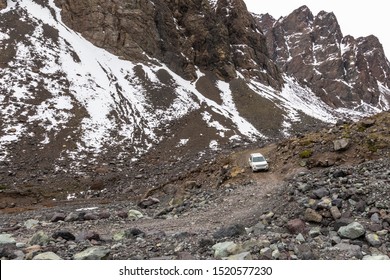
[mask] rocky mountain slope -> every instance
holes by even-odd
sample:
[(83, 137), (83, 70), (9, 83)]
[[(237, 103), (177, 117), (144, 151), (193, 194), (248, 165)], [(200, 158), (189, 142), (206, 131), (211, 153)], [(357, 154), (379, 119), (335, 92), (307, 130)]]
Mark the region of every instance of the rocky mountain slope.
[[(356, 123), (346, 123), (256, 149), (265, 154), (271, 163), (271, 171), (262, 173), (252, 173), (246, 162), (251, 149), (240, 149), (203, 163), (186, 175), (152, 190), (146, 190), (142, 199), (134, 200), (133, 189), (112, 189), (90, 192), (88, 198), (76, 193), (68, 202), (63, 201), (53, 202), (44, 208), (30, 206), (29, 212), (17, 205), (12, 208), (3, 209), (0, 219), (0, 258), (5, 259), (205, 259), (277, 259), (281, 260), (308, 259), (365, 259), (390, 260), (390, 207), (389, 170), (390, 136), (387, 128), (390, 123), (390, 113), (384, 113)], [(154, 169), (152, 163), (148, 166), (142, 166), (142, 171), (152, 177), (162, 171)], [(140, 185), (151, 178), (142, 175), (136, 179)], [(3, 193), (11, 194), (12, 190), (2, 189)], [(327, 163), (313, 165), (308, 162)], [(342, 140), (348, 144), (341, 145)]]
[[(303, 259), (308, 258), (361, 258), (372, 255), (389, 256), (387, 175), (389, 152), (389, 64), (376, 38), (343, 38), (333, 14), (321, 13), (315, 17), (304, 7), (277, 21), (267, 16), (252, 16), (241, 0), (146, 1), (0, 0), (0, 207), (1, 211), (0, 258), (31, 259), (43, 252), (66, 259), (79, 258), (78, 253), (86, 249), (99, 252), (93, 258), (237, 258)], [(251, 174), (246, 164), (248, 152), (260, 149), (271, 160), (271, 173)], [(339, 228), (351, 224), (353, 219), (360, 223), (354, 227), (362, 234), (355, 238), (338, 232)], [(354, 123), (349, 120), (384, 112)], [(217, 253), (226, 245), (233, 246), (229, 252)], [(329, 33), (325, 25), (332, 26), (333, 34)]]
[[(318, 96), (328, 104), (334, 107), (353, 107), (368, 111), (370, 106), (381, 108), (388, 108), (388, 99), (390, 80), (390, 65), (384, 53), (383, 47), (375, 36), (354, 38), (350, 36), (343, 36), (340, 27), (334, 14), (322, 11), (318, 15), (314, 16), (307, 6), (302, 6), (287, 16), (277, 20), (268, 14), (261, 15), (257, 17), (259, 24), (267, 39), (267, 47), (271, 57), (282, 71), (295, 78), (302, 84), (306, 85)], [(382, 97), (384, 92), (387, 98)]]
[[(374, 63), (375, 73), (359, 69), (360, 75), (369, 77), (371, 83), (364, 83), (368, 89), (352, 91), (349, 86), (337, 86), (338, 92), (324, 89), (330, 94), (326, 99), (317, 89), (323, 86), (317, 83), (308, 84), (281, 65), (278, 59), (284, 57), (269, 50), (269, 33), (262, 31), (262, 26), (246, 9), (242, 0), (226, 1), (142, 1), (117, 3), (117, 1), (27, 0), (2, 2), (0, 25), (0, 86), (0, 115), (0, 156), (2, 172), (20, 173), (18, 169), (28, 173), (33, 169), (46, 173), (77, 172), (120, 159), (130, 164), (153, 148), (176, 159), (180, 157), (178, 150), (201, 154), (241, 142), (280, 137), (324, 123), (335, 122), (341, 118), (357, 117), (388, 109), (388, 61), (379, 55), (380, 47), (371, 50), (375, 55)], [(353, 102), (331, 102), (329, 96), (348, 96), (353, 93)], [(335, 60), (322, 58), (326, 65)], [(26, 157), (27, 152), (35, 157)], [(364, 49), (370, 51), (368, 44)]]

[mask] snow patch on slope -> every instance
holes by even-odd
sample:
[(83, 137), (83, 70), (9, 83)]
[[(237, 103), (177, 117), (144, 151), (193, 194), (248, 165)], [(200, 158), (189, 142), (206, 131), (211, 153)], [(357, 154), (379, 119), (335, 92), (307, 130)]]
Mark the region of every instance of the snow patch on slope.
[[(291, 128), (291, 124), (301, 122), (300, 113), (303, 113), (309, 116), (327, 123), (336, 123), (338, 119), (348, 118), (349, 119), (357, 120), (363, 117), (378, 113), (381, 110), (363, 102), (362, 102), (352, 109), (344, 108), (340, 108), (336, 109), (331, 107), (325, 103), (308, 88), (300, 85), (291, 78), (285, 75), (284, 78), (285, 82), (286, 82), (281, 92), (276, 91), (272, 88), (252, 80), (249, 84), (250, 88), (262, 96), (274, 102), (279, 108), (283, 109), (286, 113), (282, 131), (287, 137), (289, 134), (289, 129)], [(388, 104), (385, 97), (382, 97), (383, 109), (387, 108)], [(381, 87), (382, 95), (386, 94), (390, 94), (385, 86)]]
[[(28, 130), (28, 124), (37, 123), (48, 133), (40, 143), (44, 145), (50, 142), (48, 132), (55, 134), (65, 128), (69, 128), (69, 121), (75, 117), (73, 110), (85, 110), (84, 116), (81, 120), (81, 128), (75, 127), (82, 135), (75, 145), (76, 149), (68, 152), (67, 157), (75, 160), (82, 157), (81, 152), (85, 151), (94, 154), (102, 152), (111, 144), (121, 144), (125, 141), (140, 155), (162, 139), (156, 133), (156, 129), (184, 116), (205, 104), (215, 113), (230, 119), (236, 124), (238, 133), (253, 139), (260, 134), (253, 126), (240, 116), (234, 106), (228, 83), (218, 83), (225, 103), (220, 105), (202, 95), (196, 88), (196, 83), (185, 80), (162, 64), (158, 66), (138, 64), (123, 60), (95, 46), (77, 33), (69, 29), (62, 23), (60, 9), (56, 7), (53, 0), (49, 0), (50, 9), (29, 0), (20, 0), (17, 4), (10, 6), (8, 10), (15, 9), (26, 11), (22, 20), (26, 22), (32, 22), (35, 29), (32, 35), (27, 38), (27, 42), (19, 42), (16, 48), (17, 52), (15, 58), (8, 66), (22, 70), (3, 77), (2, 83), (12, 85), (13, 81), (19, 81), (20, 84), (11, 86), (9, 93), (21, 104), (27, 104), (28, 100), (35, 99), (38, 94), (30, 89), (37, 88), (40, 81), (48, 97), (38, 104), (29, 106), (29, 110), (35, 113), (28, 116), (27, 124), (20, 124), (17, 128), (11, 116), (16, 114), (17, 110), (10, 107), (5, 118), (10, 122), (6, 129), (10, 128), (14, 130), (12, 137), (7, 135), (0, 138), (0, 145), (2, 149), (9, 143), (18, 141)], [(156, 73), (163, 69), (173, 77), (176, 97), (168, 108), (153, 108), (147, 97), (148, 93), (134, 70), (136, 66), (142, 68), (149, 83), (159, 89), (161, 85)], [(58, 41), (47, 40), (42, 32), (44, 23), (58, 31)], [(210, 125), (218, 129), (222, 138), (228, 129), (212, 119), (211, 115), (206, 118)], [(39, 69), (39, 73), (34, 73), (34, 57), (38, 57), (46, 63)], [(62, 76), (62, 83), (58, 83), (58, 76)], [(198, 78), (203, 77), (202, 73), (198, 71)], [(119, 135), (113, 140), (112, 134)], [(7, 39), (6, 35), (1, 37)]]

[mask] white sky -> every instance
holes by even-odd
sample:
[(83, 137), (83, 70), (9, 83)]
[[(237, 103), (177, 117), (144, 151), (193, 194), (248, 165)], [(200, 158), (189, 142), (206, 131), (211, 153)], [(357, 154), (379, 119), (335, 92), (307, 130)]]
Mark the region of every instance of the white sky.
[(390, 16), (386, 1), (382, 0), (357, 0), (353, 1), (341, 0), (257, 0), (244, 0), (249, 11), (259, 14), (268, 13), (277, 19), (281, 16), (286, 16), (296, 9), (303, 5), (307, 5), (315, 16), (322, 10), (329, 12), (333, 12), (336, 16), (342, 32), (344, 36), (351, 35), (356, 38), (362, 36), (375, 35), (381, 42), (388, 58), (390, 57), (390, 37), (388, 29), (390, 25)]

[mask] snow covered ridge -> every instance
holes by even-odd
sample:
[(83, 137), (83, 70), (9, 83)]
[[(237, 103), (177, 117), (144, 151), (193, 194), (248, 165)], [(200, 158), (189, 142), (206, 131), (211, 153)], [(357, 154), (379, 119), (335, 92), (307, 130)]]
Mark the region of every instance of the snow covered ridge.
[[(135, 63), (123, 60), (92, 44), (77, 33), (69, 29), (62, 23), (60, 11), (55, 5), (53, 0), (48, 0), (48, 6), (43, 6), (32, 0), (9, 1), (8, 8), (2, 11), (0, 30), (0, 51), (11, 54), (0, 70), (0, 160), (6, 160), (10, 158), (9, 146), (28, 138), (38, 139), (38, 149), (43, 150), (50, 148), (57, 143), (63, 150), (58, 157), (76, 160), (86, 156), (91, 157), (106, 152), (114, 147), (118, 147), (134, 156), (141, 155), (165, 139), (164, 132), (169, 133), (169, 126), (193, 112), (199, 112), (199, 120), (204, 126), (214, 131), (205, 148), (214, 150), (221, 146), (219, 141), (226, 140), (248, 139), (253, 141), (267, 137), (260, 128), (243, 117), (242, 107), (239, 108), (229, 83), (221, 81), (214, 82), (214, 88), (219, 94), (217, 100), (198, 88), (198, 82), (207, 75), (198, 70), (198, 81), (189, 82), (158, 61), (153, 64)], [(278, 108), (285, 112), (280, 131), (288, 136), (292, 124), (300, 122), (300, 112), (322, 121), (332, 123), (341, 117), (361, 117), (361, 113), (345, 109), (335, 110), (324, 103), (308, 89), (301, 86), (285, 75), (286, 84), (281, 93), (254, 80), (247, 82), (249, 88), (262, 97), (275, 103)], [(180, 147), (188, 145), (194, 140), (185, 135), (177, 139), (174, 146)], [(374, 113), (380, 109), (371, 108), (366, 104), (356, 104), (363, 107), (367, 114)], [(389, 95), (389, 90), (383, 86), (381, 90), (383, 95)], [(161, 78), (162, 73), (170, 77), (168, 82)], [(390, 108), (388, 103), (384, 103), (383, 110)], [(170, 101), (167, 96), (170, 91)], [(214, 5), (216, 1), (209, 1)]]
[[(201, 103), (206, 103), (213, 111), (226, 117), (232, 117), (239, 126), (238, 130), (244, 135), (249, 137), (260, 134), (247, 122), (231, 109), (231, 104), (219, 105), (198, 92), (194, 84), (183, 79), (164, 66), (135, 64), (122, 60), (102, 49), (96, 47), (76, 33), (68, 29), (61, 21), (60, 11), (55, 5), (53, 0), (49, 1), (51, 10), (29, 0), (22, 0), (9, 6), (8, 13), (15, 11), (22, 14), (20, 21), (29, 23), (35, 30), (30, 34), (26, 34), (26, 40), (17, 43), (15, 49), (16, 55), (9, 65), (14, 71), (2, 70), (1, 85), (12, 85), (1, 90), (5, 93), (1, 97), (1, 115), (5, 122), (2, 127), (3, 135), (0, 139), (1, 149), (8, 143), (17, 141), (28, 132), (32, 134), (27, 127), (32, 122), (38, 123), (46, 132), (46, 137), (40, 141), (42, 145), (49, 143), (49, 133), (56, 135), (60, 129), (69, 128), (69, 121), (75, 117), (73, 110), (77, 107), (82, 107), (85, 115), (81, 122), (81, 138), (77, 145), (76, 153), (86, 149), (98, 154), (107, 143), (115, 144), (112, 138), (113, 133), (119, 134), (117, 138), (128, 142), (138, 153), (142, 153), (161, 140), (155, 133), (156, 129), (199, 108)], [(163, 68), (174, 78), (176, 98), (168, 108), (158, 109), (152, 107), (147, 98), (148, 93), (135, 71), (136, 66), (141, 67), (146, 77), (154, 87), (163, 87), (155, 74)], [(34, 90), (39, 85), (50, 97), (38, 104), (29, 104), (29, 100), (36, 100), (41, 93)], [(58, 40), (48, 40), (43, 33), (49, 26), (58, 32)], [(13, 116), (23, 114), (27, 119), (25, 124), (17, 124)], [(34, 62), (37, 58), (46, 64), (36, 73)], [(7, 34), (2, 32), (1, 40), (9, 38)], [(5, 98), (15, 100), (10, 104), (5, 102)], [(27, 108), (22, 111), (18, 109), (20, 104)]]

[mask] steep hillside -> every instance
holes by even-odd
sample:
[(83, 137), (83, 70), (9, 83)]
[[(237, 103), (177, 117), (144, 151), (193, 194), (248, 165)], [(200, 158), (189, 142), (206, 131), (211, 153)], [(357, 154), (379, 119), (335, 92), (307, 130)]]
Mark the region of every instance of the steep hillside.
[[(310, 259), (335, 260), (365, 259), (390, 260), (390, 207), (389, 163), (390, 139), (389, 131), (390, 113), (387, 112), (356, 123), (345, 123), (260, 148), (238, 149), (204, 161), (195, 161), (190, 167), (187, 161), (172, 162), (150, 156), (147, 161), (137, 166), (137, 175), (125, 179), (135, 184), (124, 188), (114, 181), (111, 188), (100, 189), (98, 184), (86, 192), (69, 193), (67, 200), (48, 201), (57, 195), (46, 190), (33, 197), (34, 191), (31, 187), (20, 188), (18, 198), (16, 190), (3, 185), (1, 190), (0, 241), (0, 259), (38, 259), (42, 258), (69, 259), (169, 259), (251, 259), (306, 260)], [(262, 151), (272, 164), (269, 172), (252, 173), (246, 160), (252, 151)], [(103, 168), (98, 172), (113, 172), (113, 166)], [(28, 206), (22, 204), (29, 195), (31, 200)], [(341, 145), (341, 140), (348, 145)]]
[[(283, 54), (275, 54), (269, 47), (269, 34), (246, 9), (244, 1), (122, 1), (25, 0), (13, 1), (1, 1), (0, 21), (0, 185), (15, 187), (15, 191), (26, 188), (30, 192), (50, 186), (50, 190), (62, 197), (72, 190), (104, 189), (121, 180), (120, 186), (133, 185), (133, 181), (125, 182), (127, 177), (134, 179), (150, 158), (157, 166), (163, 158), (172, 164), (185, 160), (191, 164), (249, 143), (259, 145), (343, 119), (358, 119), (363, 116), (388, 109), (387, 60), (374, 48), (373, 53), (378, 54), (368, 69), (378, 69), (374, 74), (359, 68), (359, 74), (371, 79), (365, 92), (338, 87), (339, 92), (328, 95), (333, 97), (354, 94), (353, 102), (334, 103), (316, 90), (323, 84), (309, 83), (282, 65)], [(315, 56), (317, 61), (327, 65), (334, 61), (330, 55), (329, 60)], [(151, 178), (146, 184), (153, 185), (158, 178)], [(329, 84), (339, 85), (337, 77)], [(312, 68), (312, 75), (316, 76), (317, 68)], [(299, 60), (299, 52), (292, 57)], [(299, 66), (306, 74), (308, 69)], [(369, 44), (363, 48), (369, 52)], [(313, 57), (308, 48), (307, 55)]]

